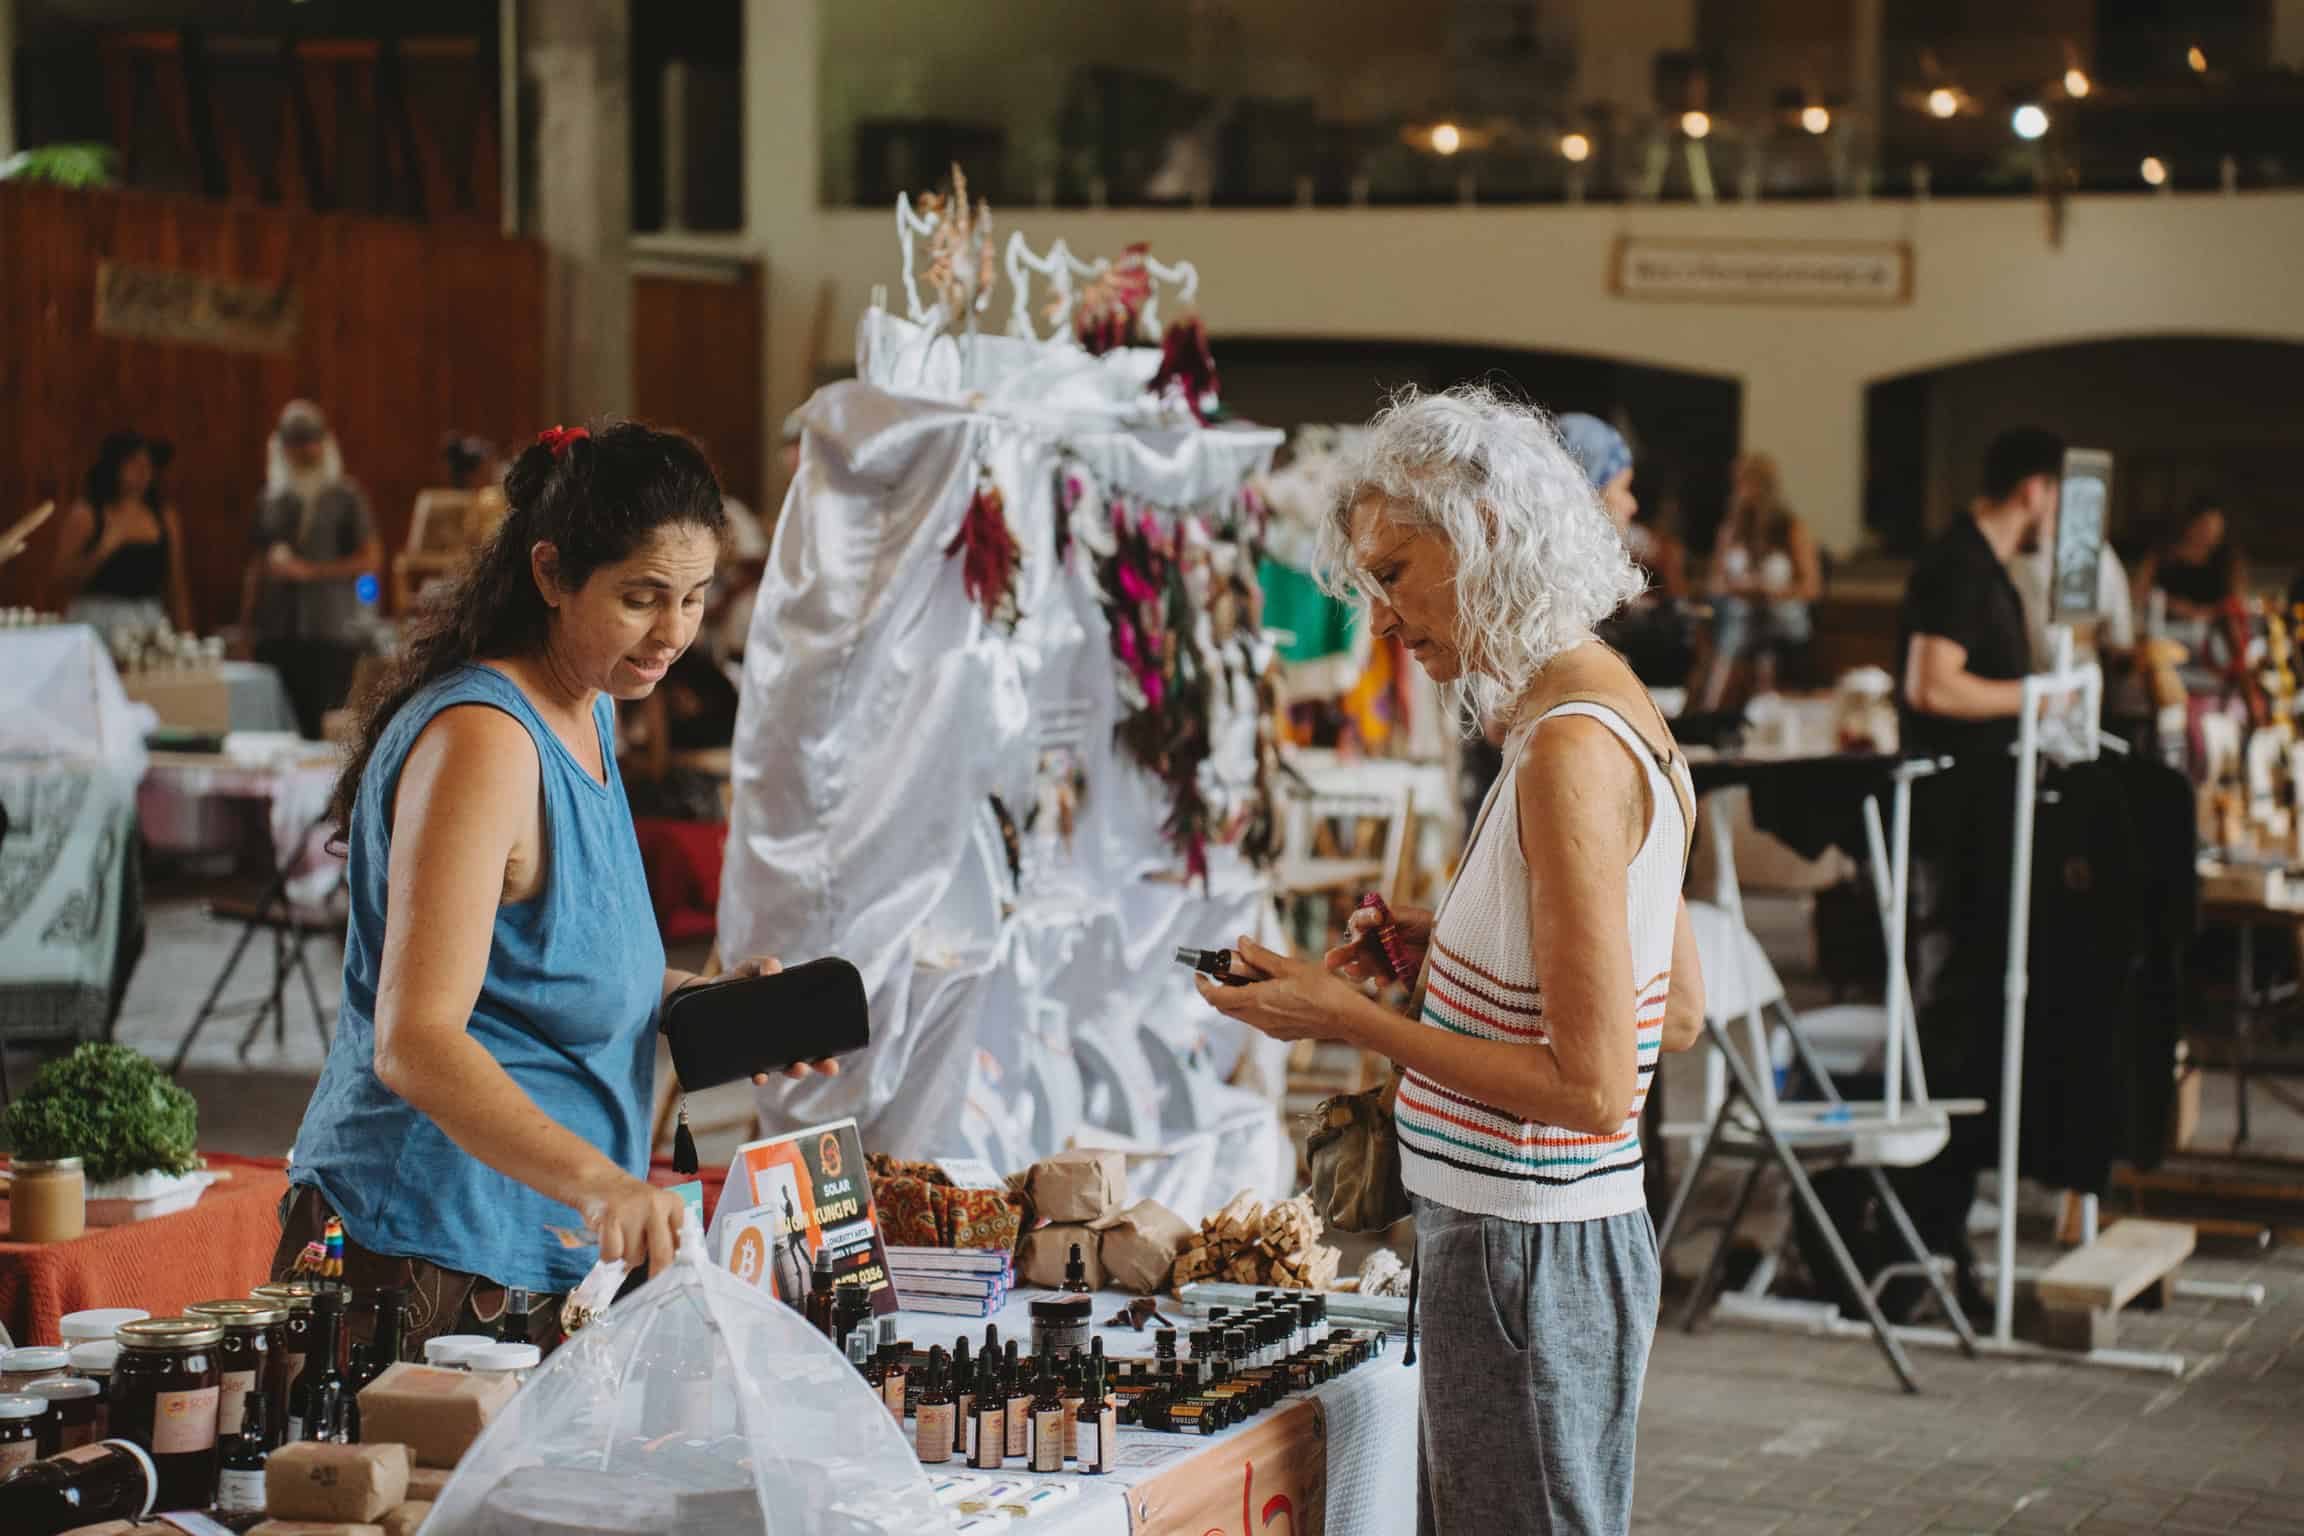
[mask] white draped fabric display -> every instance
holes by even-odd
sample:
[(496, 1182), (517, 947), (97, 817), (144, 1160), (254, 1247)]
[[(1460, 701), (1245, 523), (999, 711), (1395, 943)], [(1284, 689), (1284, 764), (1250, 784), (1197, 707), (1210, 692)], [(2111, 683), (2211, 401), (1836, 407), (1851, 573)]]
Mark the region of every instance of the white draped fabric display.
[[(1219, 519), (1278, 446), (1276, 432), (1160, 424), (1144, 391), (1158, 353), (1134, 348), (1093, 359), (1072, 345), (979, 336), (962, 345), (875, 309), (858, 338), (863, 378), (826, 387), (804, 409), (802, 462), (777, 527), (747, 647), (719, 928), (723, 956), (842, 954), (860, 966), (872, 1002), (873, 1047), (839, 1078), (765, 1088), (761, 1109), (772, 1127), (857, 1115), (872, 1149), (910, 1158), (971, 1153), (1009, 1169), (1096, 1132), (1161, 1151), (1142, 1174), (1191, 1217), (1244, 1187), (1277, 1194), (1291, 1170), (1271, 1097), (1226, 1085), (1249, 1045), (1245, 1032), (1204, 1007), (1171, 957), (1176, 946), (1215, 947), (1272, 930), (1265, 880), (1229, 847), (1212, 847), (1205, 889), (1164, 837), (1170, 791), (1113, 743), (1123, 686), (1091, 561), (1110, 540), (1113, 497), (1134, 517)], [(1200, 788), (1219, 827), (1254, 793), (1258, 725), (1255, 679), (1270, 651), (1255, 637), (1217, 691)], [(953, 542), (987, 469), (1020, 552), (1013, 633), (966, 594)], [(1021, 871), (1013, 872), (995, 799), (1010, 811)], [(1279, 1064), (1256, 1036), (1262, 1080), (1277, 1083)]]

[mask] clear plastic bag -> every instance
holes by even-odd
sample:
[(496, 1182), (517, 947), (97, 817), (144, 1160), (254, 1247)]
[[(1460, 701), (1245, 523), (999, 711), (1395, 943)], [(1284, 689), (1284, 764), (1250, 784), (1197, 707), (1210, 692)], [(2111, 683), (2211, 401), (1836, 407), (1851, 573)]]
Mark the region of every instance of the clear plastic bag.
[(690, 1225), (676, 1264), (591, 1323), (552, 1356), (466, 1455), (426, 1527), (427, 1536), (903, 1536), (952, 1529), (899, 1425), (845, 1359), (792, 1309), (707, 1263), (702, 1234)]

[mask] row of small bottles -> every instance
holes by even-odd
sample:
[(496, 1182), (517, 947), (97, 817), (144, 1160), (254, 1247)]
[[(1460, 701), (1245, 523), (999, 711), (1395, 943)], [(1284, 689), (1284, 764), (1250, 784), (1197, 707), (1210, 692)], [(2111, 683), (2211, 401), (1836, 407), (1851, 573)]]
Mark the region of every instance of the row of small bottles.
[(972, 1357), (967, 1337), (957, 1338), (952, 1352), (932, 1347), (923, 1365), (914, 1365), (911, 1342), (895, 1339), (893, 1320), (882, 1319), (876, 1352), (864, 1329), (849, 1334), (849, 1359), (901, 1425), (910, 1412), (917, 1458), (928, 1466), (962, 1460), (979, 1469), (998, 1470), (1017, 1460), (1034, 1471), (1100, 1475), (1111, 1469), (1119, 1420), (1116, 1401), (1108, 1392), (1108, 1366), (1101, 1340), (1092, 1341), (1090, 1352), (1071, 1351), (1067, 1359), (1020, 1357), (1016, 1341), (1000, 1342), (997, 1327), (987, 1325), (983, 1350)]

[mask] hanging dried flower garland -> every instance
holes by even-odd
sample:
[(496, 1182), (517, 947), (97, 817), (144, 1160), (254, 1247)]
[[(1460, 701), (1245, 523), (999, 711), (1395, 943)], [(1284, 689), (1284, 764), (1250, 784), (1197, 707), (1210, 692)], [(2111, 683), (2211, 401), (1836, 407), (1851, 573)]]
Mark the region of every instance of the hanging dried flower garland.
[(1012, 633), (1021, 617), (1016, 587), (1022, 552), (1007, 524), (1004, 500), (989, 464), (980, 464), (977, 483), (958, 532), (945, 551), (946, 558), (961, 555), (964, 589), (990, 622), (1001, 623)]
[(1223, 418), (1219, 379), (1205, 325), (1197, 313), (1189, 313), (1170, 323), (1163, 334), (1161, 365), (1148, 387), (1151, 393), (1164, 398), (1173, 393), (1201, 426)]

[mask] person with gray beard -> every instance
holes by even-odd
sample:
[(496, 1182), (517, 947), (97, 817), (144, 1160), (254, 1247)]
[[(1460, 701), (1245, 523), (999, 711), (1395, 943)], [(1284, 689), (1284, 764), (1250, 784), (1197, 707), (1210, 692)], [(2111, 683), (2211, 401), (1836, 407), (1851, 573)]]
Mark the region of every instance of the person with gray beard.
[(358, 582), (381, 567), (382, 551), (364, 493), (343, 473), (341, 453), (318, 406), (298, 399), (285, 406), (268, 446), (268, 479), (254, 519), (244, 580), (241, 625), (243, 641), (255, 659), (278, 669), (305, 738), (319, 739), (325, 714), (345, 703), (358, 659), (366, 648), (366, 619)]

